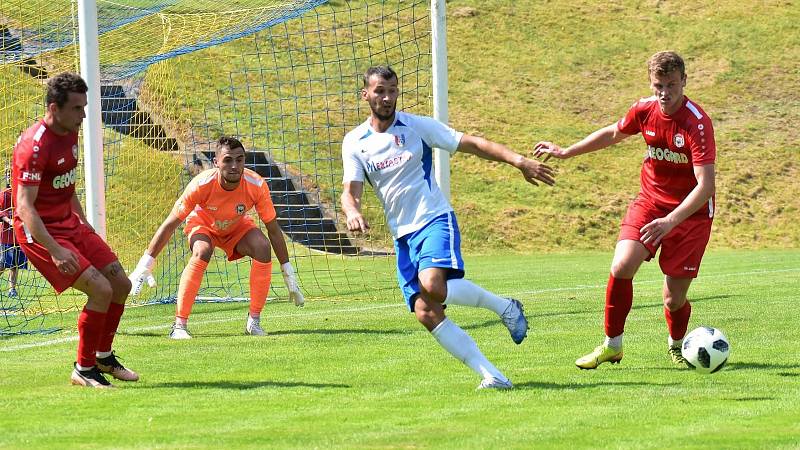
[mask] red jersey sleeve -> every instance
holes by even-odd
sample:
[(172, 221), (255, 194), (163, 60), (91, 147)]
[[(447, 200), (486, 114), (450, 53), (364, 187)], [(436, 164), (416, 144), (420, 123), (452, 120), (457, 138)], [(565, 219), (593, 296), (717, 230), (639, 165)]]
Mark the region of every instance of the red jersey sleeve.
[(633, 135), (641, 132), (640, 123), (638, 115), (640, 108), (639, 109), (640, 102), (637, 102), (632, 105), (625, 116), (620, 119), (617, 123), (617, 129), (624, 134)]
[(12, 172), (16, 174), (16, 182), (21, 185), (36, 186), (41, 184), (44, 169), (48, 162), (49, 152), (42, 148), (38, 145), (34, 145), (34, 140), (27, 138), (22, 138), (17, 144), (14, 151), (14, 156), (13, 161), (16, 168)]
[(716, 149), (714, 133), (712, 122), (708, 116), (703, 113), (703, 117), (698, 120), (697, 123), (690, 127), (688, 135), (688, 141), (691, 152), (693, 166), (699, 166), (713, 164), (716, 158)]

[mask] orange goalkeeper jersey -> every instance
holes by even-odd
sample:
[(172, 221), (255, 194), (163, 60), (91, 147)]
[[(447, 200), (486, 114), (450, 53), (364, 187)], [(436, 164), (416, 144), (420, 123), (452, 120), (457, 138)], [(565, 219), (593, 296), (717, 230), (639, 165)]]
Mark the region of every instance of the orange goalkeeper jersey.
[(254, 171), (245, 168), (239, 186), (235, 190), (229, 191), (225, 190), (220, 183), (219, 169), (215, 168), (201, 172), (191, 181), (175, 204), (172, 212), (183, 221), (191, 216), (192, 221), (200, 220), (212, 230), (222, 236), (235, 229), (238, 224), (245, 218), (248, 211), (255, 207), (259, 217), (264, 222), (269, 222), (276, 218), (276, 214), (268, 186), (264, 179)]

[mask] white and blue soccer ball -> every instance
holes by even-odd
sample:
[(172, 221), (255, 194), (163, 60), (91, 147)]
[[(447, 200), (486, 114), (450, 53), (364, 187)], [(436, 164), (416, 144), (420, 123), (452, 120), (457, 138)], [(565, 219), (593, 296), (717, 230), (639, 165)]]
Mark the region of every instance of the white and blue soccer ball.
[(727, 361), (730, 353), (730, 344), (727, 338), (720, 330), (712, 327), (703, 326), (693, 330), (685, 336), (681, 349), (682, 354), (689, 366), (698, 372), (706, 374), (713, 373), (721, 369)]

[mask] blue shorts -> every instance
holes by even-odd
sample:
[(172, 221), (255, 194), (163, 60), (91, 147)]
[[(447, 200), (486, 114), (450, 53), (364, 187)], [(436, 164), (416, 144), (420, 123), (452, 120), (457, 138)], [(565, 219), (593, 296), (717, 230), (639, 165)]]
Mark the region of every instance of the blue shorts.
[(418, 280), (419, 271), (429, 268), (449, 268), (447, 279), (464, 278), (464, 265), (460, 250), (460, 233), (454, 212), (450, 212), (437, 217), (415, 232), (403, 236), (395, 240), (394, 244), (397, 257), (397, 268), (398, 282), (409, 310), (413, 312), (415, 298), (420, 292)]
[(10, 269), (14, 268), (23, 269), (27, 269), (27, 258), (20, 247), (8, 244), (2, 244), (2, 257), (0, 257), (0, 269)]

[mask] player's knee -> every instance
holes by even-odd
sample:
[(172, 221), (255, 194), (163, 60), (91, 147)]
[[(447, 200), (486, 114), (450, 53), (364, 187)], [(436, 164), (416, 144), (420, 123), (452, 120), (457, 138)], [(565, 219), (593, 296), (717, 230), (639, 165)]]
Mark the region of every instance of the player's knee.
[(202, 259), (204, 261), (209, 262), (213, 253), (214, 247), (209, 243), (202, 241), (196, 241), (192, 247), (192, 256), (196, 258)]
[(102, 276), (97, 276), (91, 278), (88, 284), (88, 289), (87, 296), (98, 299), (102, 301), (110, 300), (113, 294), (113, 288), (109, 280)]
[(265, 248), (259, 248), (252, 252), (251, 258), (262, 263), (266, 263), (271, 261), (271, 252), (268, 246)]
[(132, 284), (130, 280), (126, 277), (118, 278), (111, 280), (112, 290), (117, 294), (123, 295), (122, 294), (126, 295), (130, 292), (132, 288)]
[(421, 291), (421, 295), (425, 297), (425, 299), (435, 301), (442, 304), (446, 299), (447, 291), (446, 283), (441, 280), (437, 277), (432, 277), (420, 276), (419, 281), (419, 286)]
[(675, 296), (668, 292), (665, 292), (664, 297), (664, 307), (671, 311), (675, 311), (683, 307), (686, 302), (686, 297), (681, 297)]
[(611, 267), (611, 275), (616, 278), (625, 279), (632, 279), (634, 276), (636, 271), (633, 265), (624, 260), (613, 260)]

